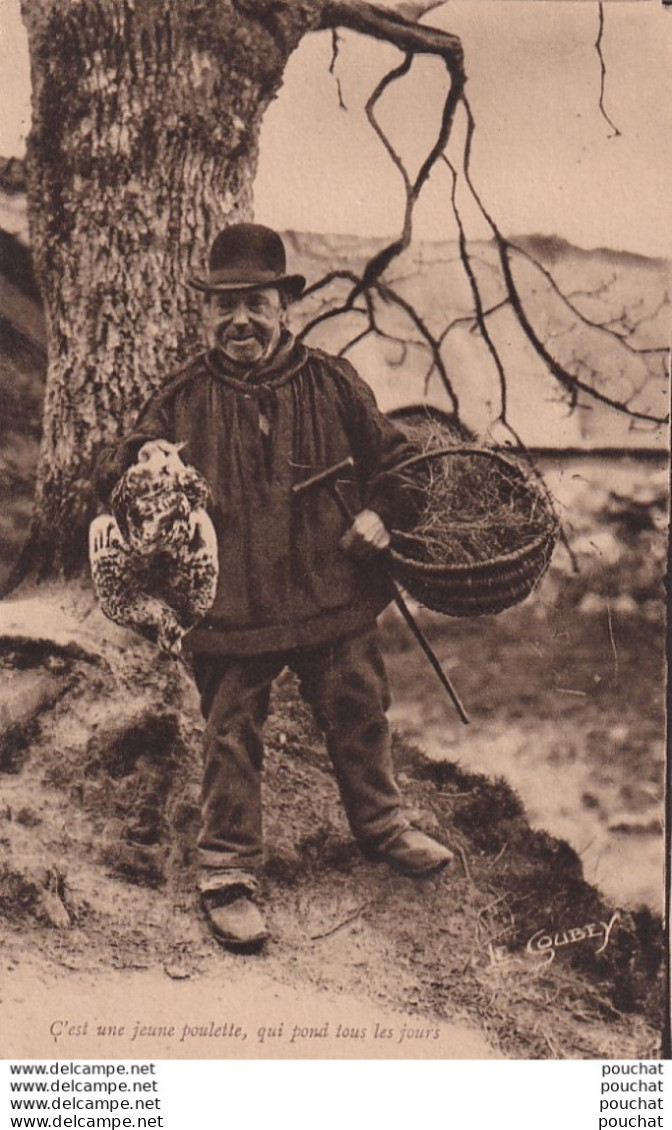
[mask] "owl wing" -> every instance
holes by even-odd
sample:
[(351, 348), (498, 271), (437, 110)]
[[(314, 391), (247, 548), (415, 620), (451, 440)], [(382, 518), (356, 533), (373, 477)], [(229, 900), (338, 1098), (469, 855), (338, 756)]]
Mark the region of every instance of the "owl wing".
[(123, 542), (118, 524), (112, 515), (106, 514), (98, 517), (91, 524), (89, 534), (89, 554), (92, 578), (101, 609), (107, 618), (123, 627), (134, 631), (156, 643), (167, 653), (175, 656), (180, 654), (182, 637), (185, 629), (170, 601), (148, 592), (146, 562), (138, 560), (136, 556)]
[(209, 505), (212, 499), (210, 488), (204, 477), (193, 467), (183, 465), (176, 475), (177, 486), (186, 494), (191, 510), (201, 509)]
[(164, 597), (177, 611), (183, 623), (192, 626), (210, 610), (215, 599), (218, 579), (218, 554), (216, 533), (210, 519), (204, 509), (193, 511), (190, 517), (190, 539), (177, 549), (171, 560), (170, 570)]
[(125, 543), (118, 524), (112, 515), (106, 513), (94, 519), (89, 528), (89, 559), (93, 584), (101, 607), (106, 616), (116, 622), (124, 624), (124, 620), (120, 618), (137, 583), (134, 573), (131, 556)]

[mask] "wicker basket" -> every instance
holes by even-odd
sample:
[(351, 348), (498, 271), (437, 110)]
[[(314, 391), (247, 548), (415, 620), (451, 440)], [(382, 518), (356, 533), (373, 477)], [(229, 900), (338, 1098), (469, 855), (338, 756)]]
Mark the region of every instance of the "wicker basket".
[(428, 608), (454, 617), (473, 617), (498, 613), (524, 600), (548, 568), (559, 532), (559, 521), (551, 498), (541, 481), (533, 478), (514, 460), (490, 449), (470, 445), (446, 447), (427, 451), (408, 460), (396, 470), (401, 471), (439, 458), (463, 455), (477, 456), (494, 461), (506, 470), (507, 482), (518, 481), (539, 508), (541, 531), (536, 537), (526, 540), (509, 552), (465, 564), (431, 564), (413, 557), (413, 544), (421, 540), (412, 533), (394, 532), (390, 551), (392, 574), (412, 597)]

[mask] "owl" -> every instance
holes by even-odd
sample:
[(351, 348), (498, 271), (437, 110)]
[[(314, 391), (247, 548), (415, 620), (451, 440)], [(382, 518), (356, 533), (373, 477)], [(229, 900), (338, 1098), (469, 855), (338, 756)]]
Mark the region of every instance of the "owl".
[(217, 536), (205, 508), (210, 499), (210, 489), (197, 470), (184, 464), (179, 453), (184, 445), (156, 439), (145, 444), (138, 453), (137, 460), (116, 484), (110, 499), (111, 513), (100, 515), (91, 524), (89, 532), (89, 555), (93, 583), (103, 612), (109, 619), (154, 641), (164, 652), (176, 657), (181, 653), (183, 635), (209, 611), (215, 599), (218, 576)]

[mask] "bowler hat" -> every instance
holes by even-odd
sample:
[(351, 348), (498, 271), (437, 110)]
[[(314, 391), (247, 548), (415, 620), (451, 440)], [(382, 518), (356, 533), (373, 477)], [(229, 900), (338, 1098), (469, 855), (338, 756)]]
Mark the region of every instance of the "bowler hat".
[(194, 276), (188, 280), (190, 285), (201, 291), (215, 292), (273, 286), (283, 289), (295, 297), (299, 295), (305, 286), (307, 280), (302, 275), (286, 273), (286, 253), (281, 237), (272, 229), (253, 223), (238, 223), (225, 228), (215, 238), (210, 249), (208, 274), (202, 277)]

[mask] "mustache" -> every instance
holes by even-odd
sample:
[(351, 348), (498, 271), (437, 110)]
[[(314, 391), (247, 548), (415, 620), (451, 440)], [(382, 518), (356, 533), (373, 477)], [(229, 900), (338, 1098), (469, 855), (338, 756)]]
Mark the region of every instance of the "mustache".
[(223, 327), (216, 332), (220, 340), (231, 341), (236, 341), (259, 340), (259, 335), (250, 329), (241, 331)]

